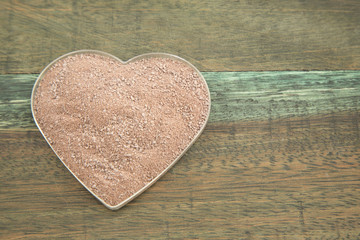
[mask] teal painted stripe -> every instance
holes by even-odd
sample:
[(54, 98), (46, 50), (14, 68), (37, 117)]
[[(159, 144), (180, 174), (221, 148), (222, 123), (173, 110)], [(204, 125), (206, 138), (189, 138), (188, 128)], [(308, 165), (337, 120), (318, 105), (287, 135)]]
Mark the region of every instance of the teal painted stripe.
[(360, 71), (314, 71), (310, 72), (300, 71), (278, 71), (276, 72), (207, 72), (203, 73), (209, 85), (212, 99), (212, 108), (210, 121), (226, 121), (249, 120), (274, 119), (286, 117), (300, 117), (308, 115), (327, 113), (336, 111), (359, 110), (360, 98)]
[[(288, 117), (296, 117), (342, 111), (359, 111), (360, 106), (360, 71), (314, 71), (310, 72), (298, 71), (284, 71), (282, 72), (202, 72), (210, 88), (212, 100), (212, 108), (209, 122), (227, 121), (276, 119)], [(28, 129), (35, 128), (30, 111), (30, 99), (32, 87), (38, 74), (15, 74), (13, 75), (0, 75), (0, 129), (17, 128), (24, 128)]]

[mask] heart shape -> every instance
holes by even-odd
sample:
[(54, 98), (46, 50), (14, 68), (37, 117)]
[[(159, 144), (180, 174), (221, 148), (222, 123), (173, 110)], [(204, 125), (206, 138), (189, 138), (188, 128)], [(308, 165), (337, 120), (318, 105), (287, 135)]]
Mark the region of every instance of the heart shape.
[(123, 206), (147, 189), (172, 167), (197, 139), (206, 125), (210, 111), (210, 93), (205, 80), (199, 71), (191, 64), (183, 59), (173, 55), (161, 53), (144, 54), (133, 58), (125, 62), (107, 53), (91, 50), (80, 50), (63, 55), (52, 62), (42, 71), (34, 85), (31, 100), (33, 118), (40, 131), (57, 156), (80, 183), (109, 209), (116, 210)]

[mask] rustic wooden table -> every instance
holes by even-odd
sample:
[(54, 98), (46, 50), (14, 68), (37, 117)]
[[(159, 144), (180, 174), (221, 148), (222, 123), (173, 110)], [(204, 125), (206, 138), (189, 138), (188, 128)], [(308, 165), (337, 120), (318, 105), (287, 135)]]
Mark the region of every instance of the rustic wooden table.
[[(0, 155), (1, 162), (0, 181), (0, 239), (262, 239), (360, 239), (360, 2), (349, 0), (335, 1), (278, 1), (272, 0), (240, 1), (41, 1), (0, 1), (1, 46), (0, 67)], [(95, 49), (108, 52), (125, 60), (141, 53), (161, 51), (176, 54), (190, 61), (202, 71), (211, 91), (213, 108), (209, 122), (203, 134), (184, 157), (157, 183), (134, 201), (118, 211), (109, 211), (83, 188), (59, 161), (40, 134), (31, 118), (30, 103), (31, 88), (38, 74), (50, 61), (63, 54), (76, 49)]]

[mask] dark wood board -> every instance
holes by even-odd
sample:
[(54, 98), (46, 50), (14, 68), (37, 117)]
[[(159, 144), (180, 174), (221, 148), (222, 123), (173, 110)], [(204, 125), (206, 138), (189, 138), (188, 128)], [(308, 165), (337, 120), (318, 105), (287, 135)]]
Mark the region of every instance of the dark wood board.
[(202, 71), (235, 71), (294, 70), (360, 70), (360, 1), (352, 0), (307, 1), (303, 0), (278, 1), (270, 0), (241, 1), (237, 0), (227, 1), (160, 1), (156, 0), (144, 1), (127, 0), (123, 1), (47, 1), (43, 0), (21, 1), (0, 1), (0, 41), (0, 73), (37, 73), (56, 57), (71, 51), (81, 49), (94, 49), (106, 51), (124, 60), (146, 52), (166, 52), (178, 55), (192, 62)]

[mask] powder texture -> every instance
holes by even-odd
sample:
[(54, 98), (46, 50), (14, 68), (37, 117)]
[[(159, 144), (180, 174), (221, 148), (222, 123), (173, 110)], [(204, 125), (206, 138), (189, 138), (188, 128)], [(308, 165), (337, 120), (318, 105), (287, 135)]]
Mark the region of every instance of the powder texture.
[(33, 106), (35, 119), (54, 150), (64, 163), (89, 189), (108, 204), (114, 206), (130, 197), (158, 175), (182, 153), (203, 126), (209, 113), (209, 98), (206, 84), (194, 69), (180, 60), (156, 57), (137, 60), (124, 64), (110, 57), (89, 53), (78, 53), (59, 60), (45, 73), (35, 92)]

